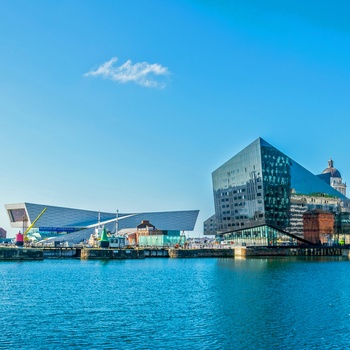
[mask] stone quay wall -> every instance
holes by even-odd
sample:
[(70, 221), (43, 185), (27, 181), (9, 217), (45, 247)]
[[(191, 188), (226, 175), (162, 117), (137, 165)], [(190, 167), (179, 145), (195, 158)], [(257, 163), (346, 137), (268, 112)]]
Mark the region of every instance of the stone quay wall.
[(44, 258), (42, 249), (23, 248), (1, 247), (0, 250), (0, 261), (3, 260), (43, 260)]
[(201, 258), (203, 257), (207, 258), (212, 257), (233, 258), (234, 256), (234, 250), (232, 249), (222, 249), (204, 248), (202, 249), (169, 249), (169, 257), (172, 258)]
[(133, 249), (96, 249), (86, 248), (81, 250), (81, 259), (144, 259), (145, 257), (144, 252), (143, 250)]

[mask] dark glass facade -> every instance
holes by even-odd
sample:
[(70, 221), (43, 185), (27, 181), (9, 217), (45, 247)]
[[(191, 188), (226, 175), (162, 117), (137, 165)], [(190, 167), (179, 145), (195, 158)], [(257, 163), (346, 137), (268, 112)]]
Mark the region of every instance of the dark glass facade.
[(265, 223), (264, 214), (264, 198), (262, 178), (261, 152), (260, 143), (256, 141), (212, 173), (214, 196), (214, 200), (217, 229), (218, 232), (226, 232), (230, 230), (236, 230), (260, 225)]
[[(312, 208), (322, 208), (333, 212), (336, 217), (340, 212), (349, 210), (349, 200), (342, 194), (264, 140), (259, 138), (217, 169), (212, 174), (215, 210), (216, 229), (218, 234), (233, 233), (264, 237), (265, 241), (289, 241), (285, 238), (270, 239), (271, 234), (266, 233), (269, 229), (250, 230), (250, 229), (264, 226), (282, 232), (301, 237), (303, 236), (303, 226), (302, 222), (303, 213)], [(275, 237), (279, 236), (274, 232)]]
[(259, 138), (258, 142), (261, 148), (262, 166), (264, 197), (265, 219), (265, 223), (284, 230), (289, 226), (290, 218), (289, 212), (290, 208), (291, 178), (291, 171), (292, 163), (290, 159), (282, 153)]

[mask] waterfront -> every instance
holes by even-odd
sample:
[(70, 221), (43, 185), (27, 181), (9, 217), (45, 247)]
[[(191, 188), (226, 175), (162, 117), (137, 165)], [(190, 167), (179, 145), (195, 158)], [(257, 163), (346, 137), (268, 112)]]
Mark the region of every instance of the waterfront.
[(53, 260), (22, 262), (0, 262), (0, 348), (43, 349), (59, 349), (66, 347), (73, 349), (177, 349), (181, 348), (204, 349), (347, 349), (350, 339), (350, 299), (349, 260), (337, 257), (289, 258), (265, 258), (241, 260), (227, 259), (159, 259), (108, 261)]

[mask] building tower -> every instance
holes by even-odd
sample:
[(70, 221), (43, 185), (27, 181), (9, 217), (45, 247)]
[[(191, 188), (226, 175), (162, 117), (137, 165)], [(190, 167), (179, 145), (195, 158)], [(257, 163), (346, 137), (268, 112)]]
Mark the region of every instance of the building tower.
[(331, 157), (328, 162), (328, 167), (319, 175), (317, 176), (335, 189), (341, 193), (345, 196), (346, 196), (346, 183), (342, 183), (342, 178), (340, 173), (334, 166), (334, 162)]

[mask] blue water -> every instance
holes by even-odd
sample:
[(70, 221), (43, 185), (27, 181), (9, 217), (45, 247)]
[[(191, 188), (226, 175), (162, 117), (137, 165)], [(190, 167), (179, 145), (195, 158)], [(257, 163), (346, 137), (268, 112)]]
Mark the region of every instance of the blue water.
[(48, 260), (37, 262), (0, 262), (0, 349), (234, 349), (345, 349), (350, 347), (350, 261), (337, 258), (310, 259), (293, 258), (243, 259), (154, 259), (119, 261)]

